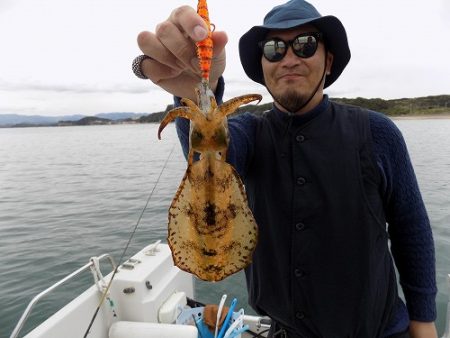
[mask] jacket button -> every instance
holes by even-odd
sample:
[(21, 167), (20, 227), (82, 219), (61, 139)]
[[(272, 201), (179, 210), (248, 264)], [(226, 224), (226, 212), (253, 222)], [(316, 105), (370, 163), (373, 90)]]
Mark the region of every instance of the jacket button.
[(300, 143), (304, 142), (305, 138), (304, 135), (300, 134), (295, 137), (296, 141)]
[(296, 224), (295, 223), (295, 227), (297, 231), (301, 231), (305, 229), (305, 224), (301, 222), (300, 222)]
[(294, 273), (297, 278), (301, 278), (305, 276), (305, 272), (302, 270), (297, 268), (297, 269), (294, 270)]
[(297, 185), (300, 185), (301, 186), (305, 184), (306, 183), (306, 179), (304, 177), (300, 176), (297, 178)]
[(295, 315), (297, 319), (301, 320), (305, 318), (305, 313), (302, 311), (297, 311)]

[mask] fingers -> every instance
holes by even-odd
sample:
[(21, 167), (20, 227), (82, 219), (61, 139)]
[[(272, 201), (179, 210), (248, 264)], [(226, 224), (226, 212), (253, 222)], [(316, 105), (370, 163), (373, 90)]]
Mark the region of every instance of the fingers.
[(206, 38), (208, 33), (206, 25), (204, 21), (197, 13), (194, 9), (188, 6), (182, 6), (172, 11), (172, 12), (168, 20), (178, 27), (178, 28), (194, 41), (200, 41)]
[(158, 62), (158, 61), (150, 59), (144, 59), (141, 63), (141, 70), (144, 75), (149, 79), (156, 84), (159, 84), (161, 81), (175, 78), (181, 74), (181, 71)]
[[(138, 36), (138, 45), (144, 54), (152, 59), (145, 59), (141, 64), (142, 73), (154, 83), (175, 95), (195, 99), (193, 88), (200, 80), (200, 71), (195, 42), (200, 41), (207, 37), (207, 28), (204, 21), (193, 8), (184, 5), (172, 11), (168, 19), (157, 25), (155, 32), (141, 32)], [(225, 67), (225, 46), (228, 40), (225, 32), (213, 32), (212, 37), (214, 41), (213, 63), (210, 78), (210, 83), (216, 84)]]
[(161, 80), (173, 78), (183, 72), (190, 72), (196, 75), (199, 71), (196, 55), (195, 41), (201, 40), (207, 36), (206, 26), (202, 18), (196, 12), (192, 7), (184, 6), (174, 10), (166, 21), (159, 24), (156, 28), (155, 33), (147, 32), (143, 32), (138, 35), (138, 44), (143, 53), (154, 60), (145, 60), (141, 66), (143, 73), (154, 82), (158, 84)]
[(196, 54), (196, 49), (195, 44), (191, 38), (187, 36), (185, 32), (179, 30), (179, 29), (174, 23), (167, 21), (158, 25), (155, 33), (157, 38), (161, 44), (165, 48), (168, 53), (172, 54), (176, 61), (175, 60), (176, 65), (183, 69), (189, 69), (195, 72), (195, 69), (192, 64), (192, 60)]
[(217, 32), (213, 32), (212, 36), (214, 44), (212, 65), (210, 75), (210, 85), (212, 90), (215, 91), (218, 79), (223, 73), (225, 69), (226, 63), (226, 58), (225, 47), (228, 41), (228, 38), (225, 32), (219, 31), (215, 31)]
[(225, 47), (228, 41), (228, 38), (226, 33), (222, 31), (212, 32), (213, 46), (213, 58), (217, 58), (221, 57), (224, 52)]

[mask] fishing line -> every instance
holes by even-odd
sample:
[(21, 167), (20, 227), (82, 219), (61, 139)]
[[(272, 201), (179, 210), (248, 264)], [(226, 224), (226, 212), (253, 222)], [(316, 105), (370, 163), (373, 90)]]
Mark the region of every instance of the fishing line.
[(130, 244), (136, 232), (141, 220), (148, 205), (159, 182), (162, 175), (175, 148), (175, 142), (164, 164), (154, 185), (153, 188), (148, 197), (145, 205), (140, 214), (131, 234), (123, 251), (119, 259), (119, 261), (103, 294), (86, 331), (83, 338), (87, 337), (92, 326), (97, 316), (100, 309), (106, 298), (111, 285), (114, 278)]

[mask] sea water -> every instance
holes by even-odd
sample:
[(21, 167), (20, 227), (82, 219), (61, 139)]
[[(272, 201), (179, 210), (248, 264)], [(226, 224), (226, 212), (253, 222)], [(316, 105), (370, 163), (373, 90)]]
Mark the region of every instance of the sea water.
[[(0, 129), (0, 337), (8, 337), (30, 300), (41, 291), (88, 262), (89, 257), (109, 252), (118, 260), (142, 212), (142, 217), (126, 255), (126, 259), (145, 246), (159, 239), (165, 241), (167, 225), (167, 210), (186, 169), (186, 163), (179, 146), (173, 124), (163, 131), (161, 142), (157, 140), (157, 124), (99, 126), (23, 128)], [(450, 120), (395, 120), (405, 137), (432, 224), (437, 254), (438, 307), (439, 316), (437, 323), (440, 333), (444, 330), (444, 319), (448, 297), (447, 276), (450, 271), (450, 200)], [(242, 271), (218, 283), (195, 281), (196, 299), (206, 303), (218, 303), (222, 294), (238, 298), (238, 307), (243, 307), (246, 313), (255, 313), (248, 307), (244, 277)], [(25, 332), (57, 310), (93, 282), (91, 275), (87, 273), (75, 281), (70, 282), (44, 299), (35, 309), (26, 327)]]

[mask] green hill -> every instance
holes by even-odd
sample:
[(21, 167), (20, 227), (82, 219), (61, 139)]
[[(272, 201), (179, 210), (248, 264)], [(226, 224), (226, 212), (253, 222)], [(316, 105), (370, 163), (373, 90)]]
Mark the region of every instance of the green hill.
[[(331, 101), (358, 106), (383, 113), (389, 116), (421, 116), (446, 114), (450, 114), (450, 95), (439, 95), (437, 96), (432, 96), (412, 98), (406, 98), (386, 100), (379, 98), (368, 99), (359, 97), (357, 98), (330, 98)], [(244, 112), (248, 112), (256, 114), (260, 114), (272, 108), (272, 103), (267, 103), (258, 105), (248, 105), (240, 107), (235, 114), (239, 114)], [(166, 112), (172, 108), (172, 105), (168, 105), (165, 112), (160, 112), (147, 115), (140, 118), (139, 122), (160, 122)]]
[(341, 98), (334, 98), (333, 101), (360, 106), (372, 110), (378, 111), (390, 116), (419, 115), (427, 115), (450, 114), (450, 95), (440, 95), (438, 96), (432, 96), (413, 98), (403, 98), (399, 99), (385, 100), (378, 98), (373, 99), (357, 98), (353, 99)]
[[(386, 100), (379, 98), (368, 99), (360, 97), (356, 98), (329, 98), (333, 101), (358, 106), (383, 113), (391, 117), (404, 116), (420, 117), (446, 115), (450, 115), (450, 95), (439, 95), (437, 96), (431, 96), (412, 98), (406, 98)], [(142, 123), (159, 123), (169, 110), (173, 109), (173, 105), (168, 105), (164, 111), (146, 114), (138, 114), (143, 116), (138, 117), (134, 116), (118, 120), (113, 120), (96, 116), (86, 116), (77, 120), (70, 120), (60, 121), (56, 123), (52, 122), (32, 123), (27, 122), (19, 123), (9, 123), (2, 125), (0, 122), (0, 127), (25, 127), (48, 126), (77, 126), (92, 125)], [(258, 115), (272, 108), (272, 103), (268, 103), (257, 105), (248, 105), (240, 107), (233, 115), (248, 112)]]

